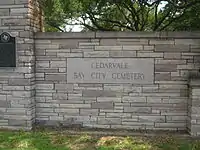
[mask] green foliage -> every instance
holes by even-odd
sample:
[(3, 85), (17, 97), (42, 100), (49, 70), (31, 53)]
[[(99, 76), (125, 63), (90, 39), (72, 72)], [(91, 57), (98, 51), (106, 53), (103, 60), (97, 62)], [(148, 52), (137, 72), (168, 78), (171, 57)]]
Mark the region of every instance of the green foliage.
[(99, 30), (102, 31), (159, 31), (168, 30), (172, 31), (177, 30), (198, 30), (200, 27), (199, 23), (200, 19), (200, 10), (198, 9), (200, 6), (200, 0), (181, 1), (179, 0), (167, 0), (163, 9), (159, 9), (159, 7), (163, 1), (161, 0), (156, 1), (151, 4), (146, 1), (140, 2), (142, 1), (135, 1), (133, 4), (132, 0), (40, 0), (44, 11), (45, 17), (45, 26), (46, 31), (60, 31), (64, 32), (65, 25), (72, 25), (76, 24), (84, 26), (83, 30), (86, 31), (90, 30), (95, 31)]

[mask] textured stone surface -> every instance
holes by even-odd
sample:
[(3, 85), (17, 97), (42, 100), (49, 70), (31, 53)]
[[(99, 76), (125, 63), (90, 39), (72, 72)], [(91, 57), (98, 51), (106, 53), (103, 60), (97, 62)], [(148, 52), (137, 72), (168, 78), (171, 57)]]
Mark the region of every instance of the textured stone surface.
[[(38, 8), (37, 1), (21, 0), (9, 0), (5, 1), (0, 1), (0, 32), (9, 32), (12, 36), (16, 37), (16, 60), (17, 68), (0, 68), (0, 108), (1, 120), (5, 121), (0, 121), (0, 127), (2, 126), (15, 129), (31, 129), (35, 119), (35, 107), (34, 109), (35, 101), (35, 66), (34, 68), (35, 62), (34, 44), (33, 33), (41, 30), (41, 15)], [(41, 89), (45, 89), (47, 90), (52, 88), (51, 86), (41, 85)], [(48, 65), (45, 66), (48, 67)]]
[(198, 79), (196, 80), (191, 80), (190, 83), (190, 87), (189, 91), (190, 91), (189, 95), (188, 108), (188, 119), (189, 117), (188, 124), (188, 131), (191, 135), (195, 136), (199, 136), (200, 126), (200, 114), (199, 116), (200, 108), (199, 98), (200, 96), (200, 83)]
[[(190, 73), (198, 70), (198, 65), (193, 64), (199, 62), (199, 44), (197, 44), (198, 39), (193, 40), (193, 34), (183, 33), (164, 33), (154, 34), (138, 33), (132, 34), (121, 32), (117, 32), (105, 33), (95, 33), (90, 36), (78, 34), (74, 34), (70, 37), (68, 33), (51, 34), (41, 33), (36, 34), (36, 45), (39, 44), (39, 49), (36, 49), (37, 53), (36, 84), (49, 84), (54, 86), (40, 88), (54, 88), (52, 89), (40, 89), (36, 90), (36, 94), (37, 100), (43, 105), (38, 105), (36, 113), (39, 120), (47, 120), (52, 116), (66, 115), (67, 113), (86, 118), (86, 122), (75, 117), (69, 118), (66, 124), (83, 123), (83, 127), (101, 128), (144, 129), (167, 130), (187, 130), (188, 126), (186, 124), (188, 116), (189, 104), (187, 107), (188, 93), (188, 77)], [(91, 61), (97, 61), (103, 59), (108, 60), (113, 59), (132, 60), (143, 60), (128, 72), (134, 72), (138, 68), (143, 68), (145, 60), (153, 59), (153, 74), (152, 83), (147, 84), (139, 82), (136, 85), (129, 82), (124, 83), (120, 82), (107, 82), (111, 80), (104, 80), (104, 82), (95, 81), (88, 77), (87, 82), (76, 82), (85, 80), (85, 74), (91, 73), (93, 70), (83, 63)], [(197, 99), (191, 103), (197, 106), (189, 111), (199, 112), (197, 108), (199, 105)], [(113, 73), (114, 69), (103, 69), (106, 74)], [(84, 72), (84, 74), (75, 74), (78, 79), (72, 80), (75, 72)], [(96, 117), (96, 121), (91, 122), (86, 116)], [(94, 69), (96, 73), (102, 73), (103, 68)], [(50, 118), (63, 122), (67, 116), (63, 118)], [(193, 90), (193, 98), (198, 95), (198, 90)], [(56, 106), (55, 103), (60, 105), (55, 112), (54, 108), (49, 107)], [(45, 111), (54, 114), (42, 113), (38, 111)], [(144, 69), (149, 73), (150, 66)], [(193, 116), (192, 122), (198, 122)], [(66, 79), (62, 78), (61, 74), (66, 75)], [(166, 39), (157, 39), (157, 37), (165, 37)], [(103, 74), (98, 78), (104, 78)], [(43, 106), (46, 106), (45, 110), (42, 110)], [(195, 34), (195, 38), (200, 36)], [(76, 60), (86, 60), (84, 62)], [(44, 102), (48, 103), (48, 105), (44, 105)], [(123, 73), (126, 70), (121, 69)], [(184, 39), (186, 35), (188, 39)]]
[[(67, 60), (67, 73), (68, 71), (67, 77), (67, 81), (70, 83), (125, 83), (144, 84), (149, 84), (153, 82), (153, 72), (154, 68), (153, 61), (152, 59), (124, 59), (126, 58), (120, 59), (80, 59), (72, 58)], [(79, 64), (78, 66), (74, 67), (75, 64)], [(139, 67), (137, 67), (141, 64), (144, 64)]]
[[(60, 125), (67, 126), (73, 125), (96, 128), (131, 129), (177, 130), (188, 130), (191, 134), (195, 136), (200, 134), (199, 99), (200, 95), (199, 86), (196, 81), (194, 85), (188, 89), (188, 78), (192, 72), (197, 72), (199, 68), (200, 51), (199, 50), (199, 41), (200, 37), (199, 33), (173, 32), (160, 33), (134, 32), (115, 32), (61, 33), (45, 33), (39, 32), (35, 34), (33, 33), (41, 30), (42, 21), (39, 10), (34, 3), (28, 3), (28, 0), (9, 0), (5, 1), (0, 1), (0, 27), (1, 31), (9, 31), (11, 35), (16, 36), (17, 58), (17, 68), (0, 68), (0, 111), (1, 117), (0, 126), (2, 126), (31, 129), (33, 122), (43, 125), (47, 125), (56, 126)], [(69, 78), (75, 71), (91, 73), (91, 68), (87, 68), (84, 63), (80, 59), (97, 61), (101, 58), (107, 60), (116, 60), (117, 63), (121, 58), (125, 63), (128, 59), (136, 67), (131, 67), (127, 70), (122, 68), (120, 69), (103, 69), (106, 74), (110, 74), (114, 72), (135, 72), (143, 70), (146, 76), (144, 81), (152, 81), (150, 82), (127, 82), (117, 80), (110, 82), (110, 79), (100, 82), (89, 79), (85, 82), (79, 83)], [(92, 70), (97, 73), (102, 73), (102, 67)], [(75, 61), (69, 66), (71, 60)]]

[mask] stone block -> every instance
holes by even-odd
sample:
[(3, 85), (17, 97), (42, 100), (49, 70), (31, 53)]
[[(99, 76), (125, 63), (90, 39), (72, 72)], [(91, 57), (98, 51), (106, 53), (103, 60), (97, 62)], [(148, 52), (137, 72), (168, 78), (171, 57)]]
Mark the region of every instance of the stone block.
[(200, 45), (191, 45), (190, 48), (191, 52), (200, 52)]
[[(9, 9), (1, 9), (0, 12), (0, 16), (9, 16)], [(0, 3), (1, 3), (1, 2), (0, 1)]]
[(28, 63), (34, 61), (34, 57), (32, 56), (19, 56), (18, 59), (19, 62), (24, 62)]
[(36, 107), (41, 108), (49, 108), (47, 107), (52, 108), (50, 107), (55, 108), (57, 107), (58, 109), (59, 105), (60, 104), (48, 103), (36, 103)]
[(150, 52), (146, 51), (147, 52), (138, 51), (137, 53), (137, 57), (146, 58), (163, 58), (164, 56), (163, 52), (152, 52), (154, 51)]
[(7, 95), (0, 95), (0, 101), (6, 101), (7, 97)]
[(155, 51), (170, 52), (184, 52), (189, 51), (189, 45), (179, 45), (165, 44), (167, 45), (163, 44), (156, 44), (155, 47)]
[(91, 108), (91, 104), (60, 104), (60, 107), (63, 108), (70, 108), (74, 109), (79, 108), (89, 108), (87, 109)]
[(194, 96), (200, 96), (200, 88), (193, 88), (191, 92), (193, 93), (190, 93)]
[(114, 91), (119, 92), (123, 92), (124, 86), (119, 84), (119, 85), (114, 84), (116, 85), (110, 84), (104, 84), (104, 88), (103, 89), (107, 91)]
[(187, 118), (187, 116), (166, 116), (166, 122), (186, 122)]
[[(103, 87), (103, 84), (86, 84), (82, 83), (84, 84), (78, 84), (79, 87)], [(105, 87), (105, 86), (104, 85), (104, 87)]]
[(24, 86), (5, 86), (4, 84), (3, 89), (3, 90), (8, 91), (16, 91), (14, 90), (19, 91), (20, 91), (24, 90)]
[(180, 98), (182, 97), (178, 98), (173, 98), (169, 97), (171, 98), (163, 98), (163, 103), (177, 104), (179, 103), (182, 104), (186, 104), (187, 102), (187, 98)]
[(29, 91), (13, 91), (12, 94), (14, 97), (28, 98), (29, 98), (34, 94)]
[(64, 119), (64, 117), (62, 116), (50, 116), (49, 119), (53, 121), (63, 121)]
[(54, 108), (36, 108), (36, 113), (53, 113), (54, 112)]
[(86, 97), (116, 97), (117, 95), (117, 93), (112, 91), (108, 91), (98, 90), (83, 90), (83, 96)]
[(57, 69), (52, 69), (46, 68), (42, 69), (44, 68), (37, 68), (37, 73), (58, 73), (59, 72), (57, 67)]
[(95, 123), (96, 125), (97, 118), (96, 117), (86, 116), (71, 116), (67, 115), (65, 116), (64, 117), (64, 123), (67, 124), (72, 124), (70, 125), (77, 124), (84, 124), (82, 123), (86, 124), (90, 124), (88, 123), (93, 124)]
[(131, 113), (106, 113), (106, 118), (131, 118)]
[(27, 19), (17, 18), (12, 18), (14, 19), (9, 18), (7, 19), (2, 19), (2, 25), (5, 26), (20, 26), (24, 25), (25, 26), (28, 22), (28, 20)]
[(109, 57), (109, 51), (95, 51), (93, 52), (84, 52), (84, 57)]
[(154, 44), (158, 45), (157, 44), (161, 45), (161, 44), (165, 45), (168, 44), (171, 45), (169, 44), (174, 45), (175, 43), (175, 41), (173, 40), (166, 40), (168, 39), (164, 40), (160, 39), (160, 40), (153, 39), (149, 41), (150, 46), (151, 45)]
[(200, 112), (200, 107), (192, 107), (191, 109), (191, 113), (194, 114), (199, 114)]
[(58, 100), (67, 100), (68, 99), (68, 95), (63, 93), (53, 93), (53, 99)]
[(49, 61), (36, 61), (36, 68), (49, 68), (50, 66)]
[(66, 75), (64, 74), (46, 74), (45, 76), (45, 80), (48, 81), (66, 81)]
[(126, 125), (122, 124), (124, 125), (110, 125), (112, 126), (109, 128), (113, 129), (121, 129), (130, 130), (134, 130), (143, 129), (144, 131), (145, 127), (144, 125), (143, 127), (138, 125), (139, 126), (133, 125), (135, 126), (131, 125)]
[(146, 126), (154, 126), (154, 122), (127, 122), (123, 121), (122, 124), (123, 125), (128, 125), (137, 126), (138, 130), (140, 128), (146, 129)]
[(164, 65), (155, 65), (155, 72), (176, 72), (178, 68), (177, 69), (177, 65), (173, 64), (168, 64)]
[(54, 85), (52, 84), (36, 84), (36, 89), (39, 90), (50, 90), (54, 89)]
[(8, 125), (11, 126), (21, 126), (22, 127), (27, 126), (27, 122), (23, 120), (11, 119), (8, 120)]
[(155, 128), (161, 128), (159, 127), (164, 128), (186, 128), (186, 123), (179, 123), (175, 122), (177, 123), (155, 123)]
[(181, 59), (181, 53), (179, 52), (180, 53), (175, 52), (177, 53), (173, 52), (169, 53), (171, 52), (164, 52), (164, 58), (167, 59)]
[(170, 73), (156, 73), (155, 76), (155, 80), (158, 81), (170, 81), (171, 80), (171, 76)]
[(97, 102), (121, 102), (121, 98), (115, 97), (97, 97)]
[(109, 129), (110, 127), (110, 125), (103, 125), (91, 124), (87, 124), (83, 123), (83, 127), (90, 128), (92, 128), (97, 129), (95, 128), (102, 129)]
[(99, 112), (99, 110), (97, 109), (80, 109), (80, 115), (87, 116), (98, 116)]
[(44, 44), (36, 44), (36, 49), (46, 49), (44, 50), (49, 49), (59, 49), (59, 45), (57, 44), (46, 44), (42, 43)]
[(108, 112), (113, 113), (123, 113), (123, 110), (119, 109), (115, 109), (111, 108), (113, 109), (100, 109), (100, 114), (104, 116), (107, 115), (104, 113), (110, 113)]
[(118, 50), (122, 50), (122, 46), (95, 46), (95, 51), (113, 51), (114, 49), (114, 51)]
[(151, 113), (151, 107), (124, 107), (124, 112), (127, 112), (132, 113), (130, 112), (135, 113), (147, 113), (147, 114)]
[(79, 53), (77, 52), (75, 53), (57, 53), (57, 57), (61, 57), (72, 58), (76, 58), (83, 57), (83, 53)]
[(7, 1), (2, 1), (1, 0), (0, 5), (10, 5), (15, 4), (15, 0), (9, 0)]
[[(143, 39), (139, 38), (139, 39), (125, 38), (118, 38), (117, 40), (117, 44), (122, 45), (141, 45), (139, 44), (144, 45), (142, 44), (147, 45), (148, 45), (149, 40), (147, 39)], [(105, 40), (107, 40), (106, 38)]]
[(79, 42), (79, 47), (84, 46), (98, 46), (99, 45), (99, 41), (92, 41), (94, 42), (90, 41), (92, 42)]
[(91, 108), (94, 109), (113, 109), (114, 107), (114, 106), (113, 102), (94, 102), (96, 103), (92, 103)]
[(178, 64), (176, 65), (181, 64), (185, 64), (188, 62), (185, 60), (170, 60), (172, 59), (168, 60), (162, 59), (159, 58), (155, 60), (155, 64), (161, 64), (159, 65), (164, 64)]
[(98, 124), (103, 125), (120, 125), (121, 123), (121, 119), (119, 118), (108, 118), (102, 117), (98, 117)]
[(59, 73), (65, 73), (66, 72), (66, 68), (59, 68)]
[(55, 84), (55, 88), (56, 90), (67, 91), (72, 91), (73, 89), (73, 84)]
[(146, 46), (148, 45), (143, 45), (143, 50), (150, 51), (154, 51), (155, 50), (155, 46), (151, 45)]
[(28, 11), (28, 8), (11, 8), (10, 13), (12, 15), (18, 15), (28, 13), (29, 9)]
[(53, 68), (57, 68), (64, 67), (62, 68), (66, 67), (66, 61), (50, 61), (50, 67)]
[(200, 40), (198, 39), (175, 39), (175, 44), (178, 45), (198, 45), (200, 42)]
[(136, 51), (110, 51), (109, 54), (110, 57), (124, 57), (122, 58), (128, 57), (126, 58), (136, 57)]
[(55, 108), (55, 112), (57, 113), (68, 114), (77, 114), (78, 116), (79, 112), (79, 109), (72, 109), (68, 108), (70, 109), (64, 108)]
[(155, 92), (157, 92), (159, 90), (159, 86), (155, 84), (153, 85), (146, 85), (142, 87), (142, 93)]
[(25, 86), (30, 84), (30, 79), (9, 79), (8, 84), (8, 85), (15, 86), (22, 85), (20, 86)]
[(130, 93), (142, 93), (142, 87), (140, 86), (135, 86), (137, 85), (131, 86), (133, 85), (127, 85), (129, 86), (124, 86), (123, 88), (123, 92)]
[(100, 39), (100, 45), (103, 46), (116, 46), (117, 44), (117, 39)]
[(126, 96), (122, 97), (122, 102), (125, 103), (133, 103), (131, 102), (145, 103), (146, 101), (146, 97), (135, 97)]
[(6, 101), (2, 101), (0, 98), (0, 107), (4, 108), (8, 108), (10, 106), (9, 102)]
[(139, 120), (137, 121), (142, 122), (165, 122), (165, 116), (148, 116), (150, 115), (144, 116), (140, 116), (139, 114), (138, 118)]
[(123, 50), (128, 51), (138, 51), (143, 50), (143, 45), (136, 45), (126, 46), (127, 45), (123, 46)]

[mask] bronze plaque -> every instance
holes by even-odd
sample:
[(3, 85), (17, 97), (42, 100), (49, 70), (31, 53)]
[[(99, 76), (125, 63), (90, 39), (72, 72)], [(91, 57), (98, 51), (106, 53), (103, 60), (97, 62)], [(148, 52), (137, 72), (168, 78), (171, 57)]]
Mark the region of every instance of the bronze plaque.
[(0, 34), (0, 67), (16, 67), (16, 50), (15, 41), (15, 37), (11, 37), (9, 33), (3, 32), (5, 33)]

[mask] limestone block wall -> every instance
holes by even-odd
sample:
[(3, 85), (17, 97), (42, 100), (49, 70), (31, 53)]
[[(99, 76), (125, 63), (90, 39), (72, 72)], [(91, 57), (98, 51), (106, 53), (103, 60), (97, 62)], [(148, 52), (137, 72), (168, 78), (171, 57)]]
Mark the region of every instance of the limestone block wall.
[(35, 20), (39, 20), (33, 15), (32, 11), (38, 10), (36, 5), (35, 0), (0, 0), (0, 34), (3, 32), (7, 32), (16, 38), (16, 49), (17, 57), (16, 55), (17, 64), (17, 68), (0, 68), (0, 127), (18, 128), (31, 129), (34, 122), (35, 114), (35, 64), (34, 41), (34, 31), (40, 31), (40, 25), (37, 23), (40, 21), (32, 21)]
[[(186, 130), (189, 128), (188, 112), (188, 99), (189, 95), (188, 88), (188, 81), (190, 77), (199, 71), (200, 51), (200, 33), (174, 32), (149, 33), (143, 32), (102, 32), (92, 33), (88, 32), (86, 33), (37, 33), (35, 37), (36, 63), (36, 120), (38, 124), (45, 125), (79, 125), (83, 127), (123, 129), (143, 129), (166, 130)], [(153, 83), (149, 84), (111, 83), (68, 83), (67, 79), (68, 71), (67, 73), (68, 60), (72, 58), (89, 58), (93, 59), (100, 58), (116, 58), (121, 59), (125, 58), (136, 59), (145, 59), (149, 58), (153, 59)], [(81, 64), (75, 63), (74, 67)]]
[(190, 92), (188, 104), (188, 129), (189, 133), (193, 136), (199, 136), (200, 134), (200, 80), (198, 79), (193, 79), (192, 81), (191, 79), (189, 86), (190, 84), (189, 88), (190, 86), (189, 90)]

